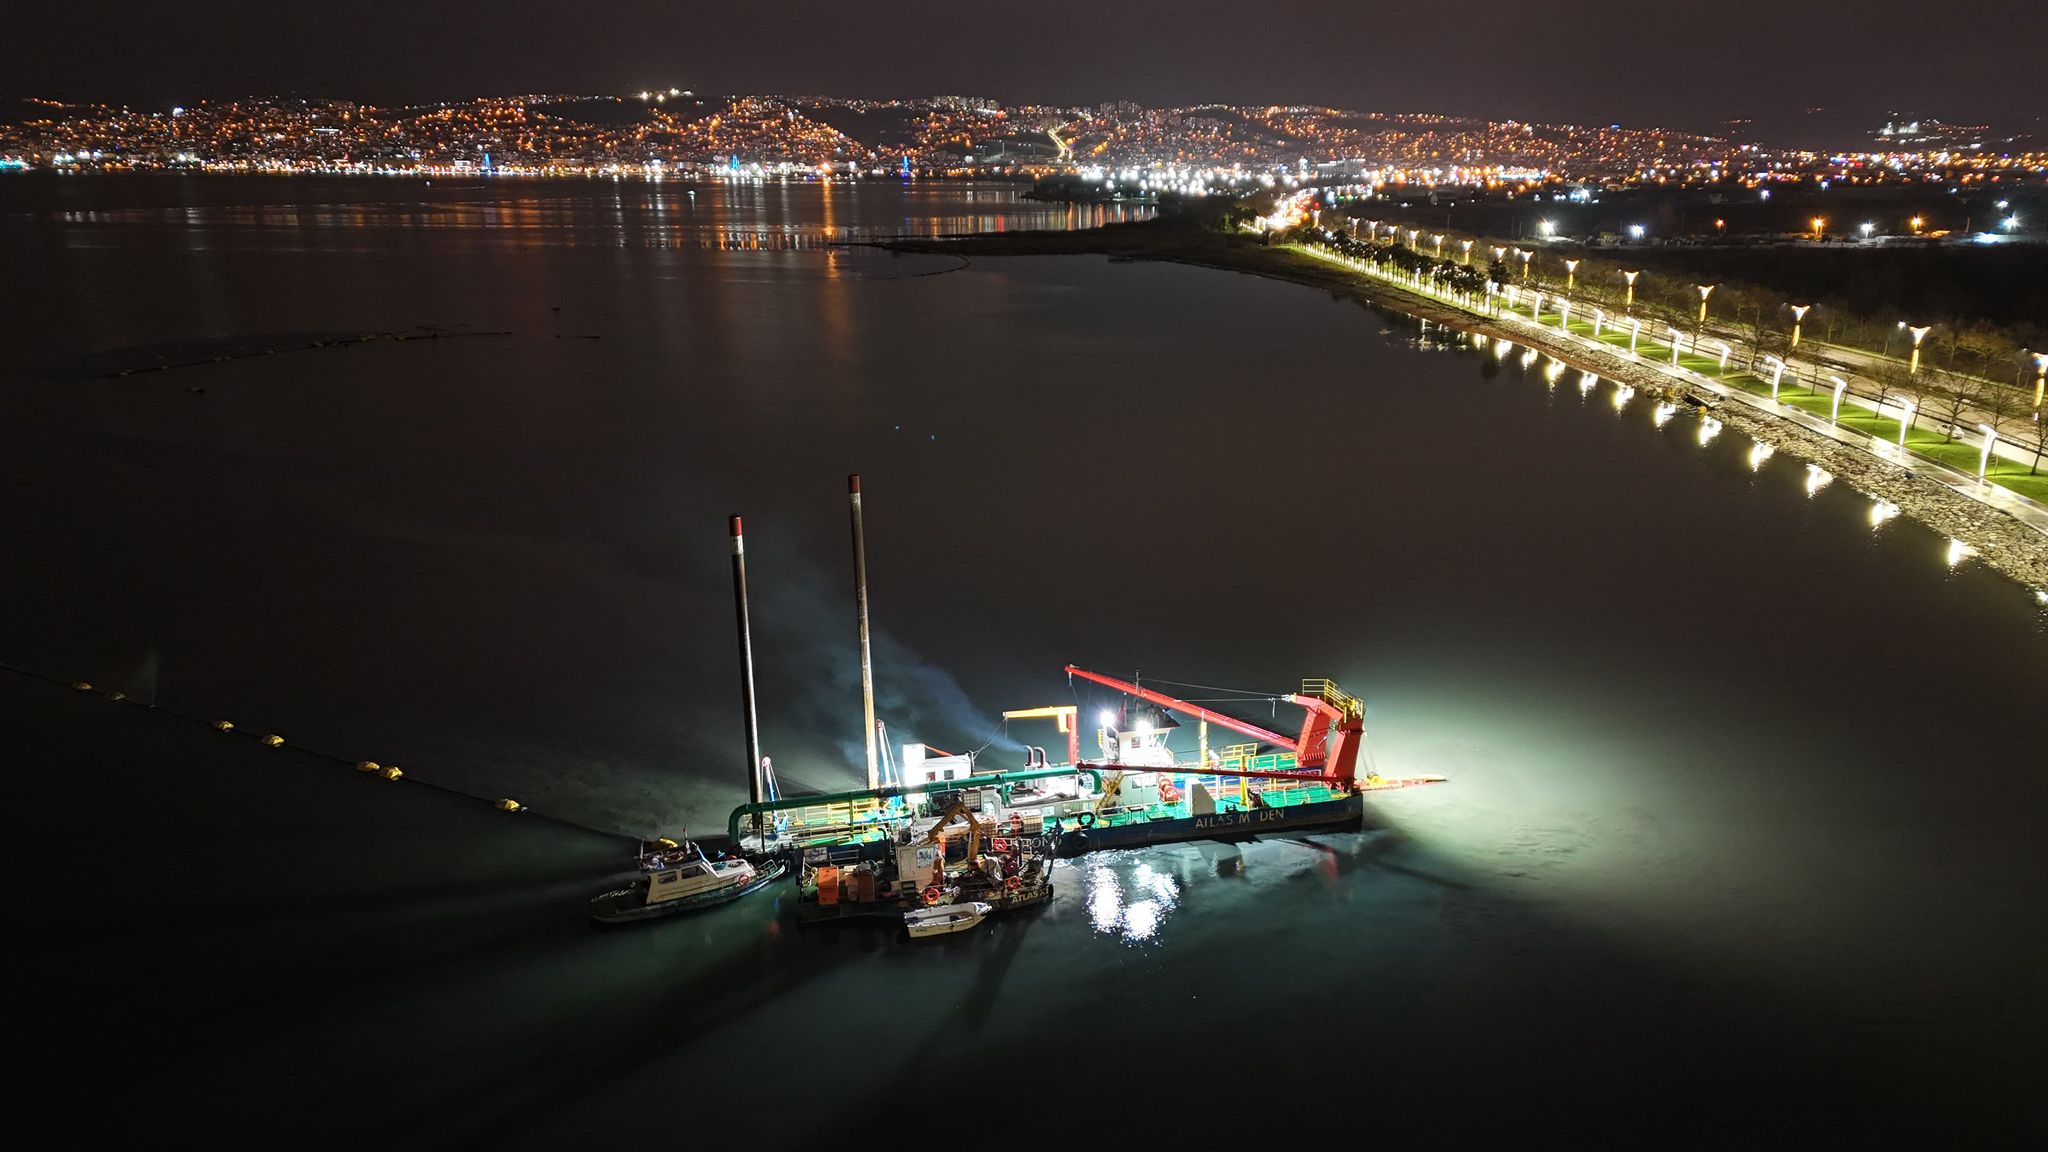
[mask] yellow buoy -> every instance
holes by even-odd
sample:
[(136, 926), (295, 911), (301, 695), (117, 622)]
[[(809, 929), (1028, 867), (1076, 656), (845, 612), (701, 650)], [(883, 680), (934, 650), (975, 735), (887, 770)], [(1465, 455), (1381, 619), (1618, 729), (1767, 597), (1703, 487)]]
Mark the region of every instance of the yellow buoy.
[(374, 761), (366, 760), (357, 763), (355, 767), (358, 771), (365, 772), (379, 772), (382, 766)]
[(664, 849), (673, 849), (679, 847), (678, 843), (671, 839), (664, 837), (656, 839), (655, 844)]
[(234, 726), (233, 722), (226, 720), (217, 720), (213, 725), (216, 729), (225, 732), (233, 730)]
[(518, 812), (524, 809), (517, 801), (507, 798), (496, 801), (496, 807), (507, 812)]
[(379, 774), (385, 779), (394, 781), (400, 779), (403, 775), (402, 770), (396, 766), (385, 766)]
[(91, 690), (92, 686), (89, 682), (79, 681), (72, 684), (74, 690), (82, 692)]
[(280, 735), (272, 734), (262, 737), (262, 743), (267, 746), (272, 747), (277, 747), (283, 745), (284, 741)]

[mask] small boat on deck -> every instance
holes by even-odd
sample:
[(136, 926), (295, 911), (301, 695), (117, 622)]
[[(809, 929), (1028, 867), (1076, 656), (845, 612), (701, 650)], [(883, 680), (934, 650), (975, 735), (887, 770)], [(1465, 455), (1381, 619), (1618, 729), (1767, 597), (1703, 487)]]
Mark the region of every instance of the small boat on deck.
[(915, 909), (904, 914), (904, 923), (911, 938), (919, 938), (967, 931), (979, 925), (992, 909), (990, 904), (977, 901)]
[(627, 923), (692, 912), (729, 903), (778, 880), (786, 873), (787, 865), (779, 859), (759, 868), (742, 858), (711, 860), (693, 842), (660, 852), (641, 856), (643, 876), (630, 886), (600, 894), (590, 901), (590, 919), (599, 924)]

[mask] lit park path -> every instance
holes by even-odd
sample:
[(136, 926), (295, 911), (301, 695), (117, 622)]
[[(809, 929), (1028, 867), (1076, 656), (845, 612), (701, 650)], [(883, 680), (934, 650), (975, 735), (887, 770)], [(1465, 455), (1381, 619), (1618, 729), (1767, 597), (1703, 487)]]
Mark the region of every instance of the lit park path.
[[(1870, 398), (1854, 391), (1855, 381), (1832, 375), (1818, 387), (1795, 381), (1788, 369), (1773, 400), (1769, 365), (1761, 377), (1736, 364), (1737, 349), (1715, 336), (1702, 336), (1696, 353), (1692, 333), (1646, 322), (1636, 331), (1625, 317), (1604, 316), (1595, 338), (1596, 321), (1584, 305), (1575, 305), (1567, 325), (1558, 302), (1545, 291), (1540, 307), (1533, 300), (1538, 290), (1508, 285), (1495, 297), (1446, 291), (1397, 269), (1383, 269), (1312, 246), (1293, 245), (1296, 250), (1480, 318), (1541, 328), (1641, 370), (1655, 371), (1684, 386), (1699, 389), (1789, 421), (1922, 475), (1974, 500), (2007, 513), (2037, 531), (2048, 534), (2048, 474), (2031, 474), (2032, 450), (2001, 436), (1987, 458), (1982, 443), (1949, 438), (1914, 421), (1900, 445), (1900, 427), (1907, 417), (1906, 399), (1887, 395), (1881, 412)], [(1834, 383), (1843, 384), (1839, 404)]]

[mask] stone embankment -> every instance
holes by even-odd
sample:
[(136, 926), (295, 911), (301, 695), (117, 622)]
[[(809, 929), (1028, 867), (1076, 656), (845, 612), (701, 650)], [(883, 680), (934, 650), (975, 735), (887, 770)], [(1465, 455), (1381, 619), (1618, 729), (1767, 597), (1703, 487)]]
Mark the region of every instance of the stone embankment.
[(1968, 546), (1982, 562), (2036, 591), (2048, 591), (2048, 536), (1999, 510), (1956, 491), (1918, 471), (1744, 404), (1690, 386), (1648, 366), (1590, 354), (1588, 348), (1533, 326), (1505, 324), (1448, 307), (1431, 300), (1367, 281), (1361, 285), (1366, 295), (1400, 311), (1450, 327), (1536, 349), (1572, 367), (1633, 387), (1639, 395), (1677, 402), (1689, 392), (1715, 402), (1712, 415), (1727, 428), (1769, 445), (1775, 453), (1816, 465), (1853, 490), (1896, 505), (1900, 512)]
[(1536, 349), (1566, 364), (1675, 403), (1690, 390), (1714, 401), (1713, 417), (1727, 427), (1771, 446), (1774, 452), (1818, 466), (1848, 488), (1895, 505), (1900, 512), (1968, 546), (1983, 563), (2034, 590), (2048, 604), (2048, 535), (1997, 509), (1947, 487), (1930, 476), (1737, 401), (1692, 388), (1644, 364), (1597, 354), (1551, 330), (1503, 322), (1472, 313), (1286, 248), (1153, 222), (1095, 229), (880, 242), (876, 246), (899, 251), (945, 252), (959, 257), (1098, 253), (1119, 259), (1177, 262), (1286, 280), (1382, 306), (1447, 327)]

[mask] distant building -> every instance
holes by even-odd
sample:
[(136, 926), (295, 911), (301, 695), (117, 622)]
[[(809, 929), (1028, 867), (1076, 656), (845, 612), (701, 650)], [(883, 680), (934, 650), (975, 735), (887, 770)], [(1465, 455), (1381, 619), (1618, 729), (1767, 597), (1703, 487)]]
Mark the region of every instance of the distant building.
[(1991, 129), (1989, 125), (1951, 125), (1933, 118), (1909, 119), (1895, 115), (1872, 134), (1881, 151), (1964, 151), (1985, 148)]

